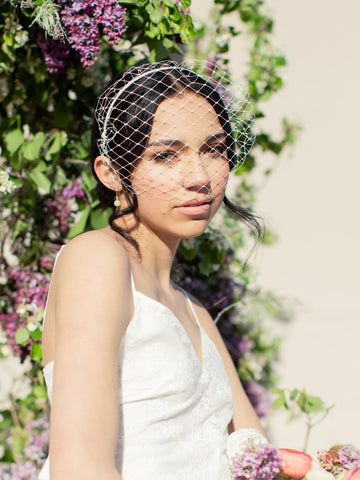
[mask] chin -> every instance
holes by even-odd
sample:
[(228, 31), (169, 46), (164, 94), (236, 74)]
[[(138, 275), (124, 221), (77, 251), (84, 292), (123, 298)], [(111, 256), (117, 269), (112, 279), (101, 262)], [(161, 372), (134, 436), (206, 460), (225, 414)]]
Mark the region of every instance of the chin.
[(199, 220), (197, 221), (193, 221), (192, 224), (184, 226), (179, 236), (182, 239), (195, 238), (201, 235), (205, 231), (208, 226), (210, 222), (208, 221), (203, 220)]

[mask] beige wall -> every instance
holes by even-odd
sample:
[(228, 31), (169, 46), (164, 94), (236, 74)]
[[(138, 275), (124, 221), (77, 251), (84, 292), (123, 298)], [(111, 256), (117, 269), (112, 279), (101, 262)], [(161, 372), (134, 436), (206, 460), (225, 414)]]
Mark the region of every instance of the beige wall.
[[(281, 385), (289, 387), (306, 387), (310, 393), (321, 396), (329, 404), (336, 404), (326, 420), (314, 430), (310, 443), (311, 449), (315, 451), (337, 442), (354, 442), (360, 449), (360, 259), (359, 250), (360, 228), (359, 224), (360, 192), (359, 118), (360, 96), (360, 31), (358, 23), (360, 16), (360, 2), (356, 0), (337, 1), (333, 0), (266, 0), (275, 21), (274, 41), (285, 53), (289, 64), (286, 70), (286, 87), (272, 100), (266, 104), (267, 128), (276, 132), (281, 117), (286, 115), (303, 123), (303, 131), (291, 157), (285, 158), (259, 195), (257, 210), (279, 234), (280, 239), (276, 246), (262, 250), (255, 260), (261, 284), (277, 292), (297, 297), (303, 305), (293, 323), (286, 328), (279, 326), (275, 329), (285, 337), (279, 370), (283, 379)], [(303, 446), (303, 430), (301, 425), (286, 426), (282, 418), (275, 417), (271, 423), (272, 436), (280, 445), (297, 448)], [(206, 0), (193, 0), (192, 12), (196, 16), (203, 15)], [(237, 47), (233, 65), (241, 65)]]

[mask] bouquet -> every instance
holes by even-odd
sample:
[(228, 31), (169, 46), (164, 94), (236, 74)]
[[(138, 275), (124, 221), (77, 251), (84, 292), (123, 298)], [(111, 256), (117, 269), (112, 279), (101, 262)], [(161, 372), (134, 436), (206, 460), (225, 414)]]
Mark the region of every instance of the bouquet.
[(230, 435), (227, 444), (227, 454), (229, 458), (231, 471), (233, 480), (297, 480), (301, 479), (308, 480), (360, 480), (360, 451), (350, 445), (336, 445), (327, 450), (319, 451), (315, 459), (303, 451), (282, 448), (278, 448), (268, 443), (257, 429), (240, 429)]

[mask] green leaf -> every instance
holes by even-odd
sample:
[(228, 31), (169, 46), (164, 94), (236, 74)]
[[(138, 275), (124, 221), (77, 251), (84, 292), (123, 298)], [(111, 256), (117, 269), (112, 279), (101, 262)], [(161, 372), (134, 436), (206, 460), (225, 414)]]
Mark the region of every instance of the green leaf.
[(26, 159), (30, 161), (32, 161), (38, 159), (40, 154), (40, 150), (44, 142), (45, 137), (43, 132), (38, 132), (35, 136), (33, 140), (32, 140), (26, 144), (23, 150), (23, 154)]
[(82, 180), (83, 178), (84, 185), (89, 192), (90, 192), (95, 188), (97, 183), (94, 177), (89, 170), (86, 170), (81, 173)]
[(283, 391), (280, 392), (278, 398), (275, 399), (272, 405), (273, 409), (276, 410), (282, 407), (288, 409), (288, 405), (287, 404), (285, 395)]
[(17, 457), (23, 454), (24, 446), (25, 448), (26, 439), (23, 435), (23, 437), (14, 435), (11, 440), (12, 440), (12, 449), (15, 453), (16, 451), (15, 457)]
[(12, 131), (5, 135), (4, 136), (4, 142), (9, 153), (12, 155), (18, 150), (23, 143), (24, 141), (24, 135), (21, 129), (17, 129)]
[(14, 38), (12, 34), (10, 32), (6, 31), (5, 30), (3, 37), (3, 39), (6, 45), (11, 46), (13, 46), (14, 42)]
[(46, 172), (48, 170), (48, 166), (42, 159), (36, 166), (33, 170), (33, 171), (40, 172)]
[(50, 160), (54, 155), (58, 154), (61, 150), (66, 144), (68, 140), (68, 136), (67, 136), (66, 132), (65, 132), (61, 130), (58, 130), (52, 133), (52, 134), (49, 138), (46, 144), (48, 148), (45, 157), (46, 160)]
[(103, 228), (108, 225), (108, 219), (111, 213), (111, 209), (102, 210), (104, 209), (100, 208), (94, 210), (91, 212), (90, 221), (92, 228), (97, 229)]
[(279, 388), (274, 388), (273, 387), (272, 392), (276, 394), (280, 394), (283, 393), (283, 390)]
[(194, 259), (196, 254), (196, 249), (194, 248), (190, 249), (186, 249), (182, 244), (180, 247), (182, 255), (183, 255), (186, 260), (190, 260), (190, 261)]
[(199, 271), (202, 275), (208, 276), (210, 272), (210, 265), (206, 262), (203, 260), (201, 260), (198, 265)]
[(306, 413), (314, 413), (322, 410), (325, 408), (324, 403), (322, 399), (318, 397), (310, 395), (306, 395), (303, 407)]
[(29, 229), (29, 223), (21, 219), (18, 219), (15, 226), (14, 231), (14, 238), (18, 238), (17, 237), (21, 232), (26, 231)]
[(38, 327), (37, 329), (31, 332), (30, 333), (31, 337), (35, 340), (38, 340), (42, 338), (42, 333), (40, 329)]
[(44, 194), (49, 194), (51, 189), (51, 184), (50, 180), (46, 177), (44, 173), (34, 170), (28, 174), (30, 178), (35, 184), (38, 188), (39, 189), (39, 193)]
[[(154, 4), (155, 6), (149, 3), (146, 7), (145, 10), (148, 12), (151, 22), (155, 24), (158, 24), (163, 20), (164, 16), (162, 12), (160, 11), (159, 6), (156, 1)], [(150, 27), (151, 29), (151, 24)]]
[(290, 394), (290, 399), (291, 401), (295, 400), (295, 399), (297, 396), (299, 392), (299, 390), (297, 389), (293, 389)]
[(27, 345), (28, 341), (29, 341), (30, 337), (29, 331), (25, 328), (20, 328), (16, 330), (15, 336), (15, 340), (17, 344), (22, 345)]
[(33, 389), (33, 395), (37, 398), (46, 398), (47, 396), (47, 391), (45, 386), (40, 385), (36, 385)]
[(42, 349), (41, 344), (37, 343), (34, 343), (32, 346), (31, 355), (31, 359), (35, 361), (38, 361), (42, 359)]
[(90, 212), (90, 206), (86, 205), (79, 219), (76, 223), (70, 230), (67, 237), (71, 238), (83, 232), (85, 228)]

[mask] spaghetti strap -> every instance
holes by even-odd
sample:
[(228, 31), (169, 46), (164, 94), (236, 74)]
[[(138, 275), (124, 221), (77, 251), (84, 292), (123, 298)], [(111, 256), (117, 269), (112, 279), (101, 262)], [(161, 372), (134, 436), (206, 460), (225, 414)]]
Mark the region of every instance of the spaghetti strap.
[(134, 280), (132, 270), (130, 266), (129, 269), (131, 282), (131, 286), (133, 294), (136, 292), (136, 289)]
[(183, 291), (185, 295), (189, 305), (194, 317), (199, 328), (200, 330), (201, 326), (198, 317), (192, 302), (187, 292), (185, 291)]
[[(46, 315), (48, 303), (49, 295), (50, 290), (52, 282), (52, 276), (49, 285), (47, 297), (44, 309), (43, 320), (43, 324), (42, 328), (44, 328), (45, 324)], [(54, 272), (56, 265), (58, 259), (62, 251), (66, 245), (65, 244), (61, 246), (55, 257), (53, 268), (53, 272)]]

